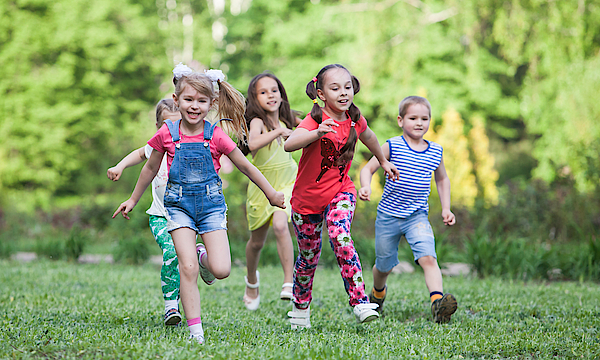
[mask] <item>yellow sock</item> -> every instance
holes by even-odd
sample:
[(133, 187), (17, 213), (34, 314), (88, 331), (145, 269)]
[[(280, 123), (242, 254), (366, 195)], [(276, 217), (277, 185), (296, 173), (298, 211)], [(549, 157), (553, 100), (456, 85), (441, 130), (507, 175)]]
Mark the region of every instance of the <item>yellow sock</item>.
[(386, 293), (387, 287), (384, 287), (383, 290), (379, 291), (373, 287), (373, 294), (376, 298), (381, 299), (385, 297), (386, 295)]
[(430, 293), (431, 302), (433, 303), (434, 301), (443, 297), (443, 294), (441, 292), (435, 291)]

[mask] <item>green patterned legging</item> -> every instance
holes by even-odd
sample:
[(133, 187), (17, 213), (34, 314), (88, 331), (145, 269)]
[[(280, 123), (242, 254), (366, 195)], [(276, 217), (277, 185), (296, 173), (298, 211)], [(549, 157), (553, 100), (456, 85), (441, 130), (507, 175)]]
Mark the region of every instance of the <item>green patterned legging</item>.
[(178, 266), (178, 260), (173, 242), (171, 236), (167, 230), (167, 222), (166, 218), (158, 216), (150, 215), (149, 224), (156, 241), (162, 250), (163, 254), (163, 262), (161, 270), (161, 283), (164, 300), (179, 300), (180, 276)]

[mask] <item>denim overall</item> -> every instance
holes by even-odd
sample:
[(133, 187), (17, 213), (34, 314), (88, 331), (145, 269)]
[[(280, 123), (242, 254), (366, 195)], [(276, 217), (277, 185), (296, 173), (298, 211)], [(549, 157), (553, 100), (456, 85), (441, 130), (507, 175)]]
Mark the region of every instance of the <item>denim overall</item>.
[(204, 142), (181, 143), (179, 133), (180, 119), (175, 122), (165, 120), (176, 147), (174, 157), (169, 172), (169, 179), (165, 193), (164, 204), (167, 211), (167, 230), (170, 232), (179, 228), (187, 227), (201, 234), (217, 230), (227, 230), (226, 212), (227, 208), (222, 189), (222, 182), (215, 170), (209, 144), (212, 138), (215, 125), (204, 120)]

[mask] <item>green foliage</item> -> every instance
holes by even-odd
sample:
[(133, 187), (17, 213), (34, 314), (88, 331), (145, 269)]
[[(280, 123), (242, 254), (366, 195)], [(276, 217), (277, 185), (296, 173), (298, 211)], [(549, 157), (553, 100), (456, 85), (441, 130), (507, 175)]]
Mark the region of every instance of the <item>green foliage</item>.
[(50, 237), (46, 237), (42, 239), (38, 239), (35, 246), (35, 253), (40, 257), (45, 257), (49, 259), (56, 260), (65, 259), (65, 243), (63, 238), (59, 236), (58, 237), (52, 236)]
[(71, 229), (70, 233), (65, 242), (64, 248), (67, 259), (76, 261), (83, 252), (86, 245), (90, 239), (84, 231), (80, 226), (75, 225)]
[[(315, 277), (311, 318), (312, 328), (301, 332), (290, 330), (286, 314), (290, 306), (278, 299), (281, 283), (281, 269), (277, 267), (261, 268), (261, 306), (257, 312), (246, 311), (242, 302), (244, 269), (233, 268), (230, 277), (209, 287), (199, 284), (206, 343), (202, 348), (189, 341), (187, 327), (167, 328), (162, 324), (163, 306), (157, 267), (148, 265), (138, 267), (106, 264), (85, 265), (45, 261), (24, 264), (0, 260), (0, 287), (12, 290), (0, 293), (4, 314), (0, 318), (0, 358), (57, 358), (76, 359), (117, 358), (146, 359), (155, 358), (178, 359), (202, 358), (221, 359), (377, 359), (400, 358), (413, 359), (534, 358), (597, 358), (600, 348), (596, 335), (600, 289), (593, 283), (563, 282), (546, 283), (511, 281), (497, 279), (446, 278), (443, 285), (458, 298), (459, 308), (448, 325), (437, 325), (430, 320), (429, 301), (422, 274), (390, 276), (384, 317), (366, 325), (356, 325), (338, 270), (319, 268)], [(371, 274), (365, 270), (365, 277), (370, 284)]]
[(113, 257), (115, 261), (135, 265), (140, 265), (146, 262), (149, 258), (150, 254), (150, 250), (147, 239), (142, 236), (132, 236), (129, 238), (123, 238), (119, 240), (113, 252)]

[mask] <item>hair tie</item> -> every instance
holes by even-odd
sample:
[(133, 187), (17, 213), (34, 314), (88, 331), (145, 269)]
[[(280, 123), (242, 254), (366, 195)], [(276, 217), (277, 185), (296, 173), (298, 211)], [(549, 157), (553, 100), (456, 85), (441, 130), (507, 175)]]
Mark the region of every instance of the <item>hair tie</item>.
[(312, 81), (315, 83), (318, 81), (317, 77), (313, 77)]
[(193, 71), (193, 70), (180, 62), (173, 70), (173, 74), (174, 78), (178, 80), (182, 78), (183, 76), (187, 76), (194, 72)]
[(318, 103), (318, 101), (316, 97), (314, 100), (313, 98), (313, 103), (316, 104)]
[(353, 120), (351, 123), (351, 127), (355, 127), (355, 123), (356, 124)]

